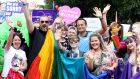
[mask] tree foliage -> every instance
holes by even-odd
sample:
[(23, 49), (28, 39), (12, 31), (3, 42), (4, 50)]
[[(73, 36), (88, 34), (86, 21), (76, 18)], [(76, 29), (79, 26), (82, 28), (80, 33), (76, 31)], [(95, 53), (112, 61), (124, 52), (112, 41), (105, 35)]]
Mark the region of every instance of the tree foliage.
[[(124, 23), (128, 23), (133, 22), (140, 21), (140, 0), (50, 0), (46, 0), (46, 5), (50, 4), (50, 6), (52, 6), (51, 2), (52, 3), (54, 1), (56, 6), (57, 5), (61, 6), (65, 5), (69, 5), (71, 7), (78, 7), (80, 8), (82, 13), (81, 16), (82, 17), (94, 17), (93, 14), (93, 7), (100, 7), (102, 10), (107, 4), (111, 4), (111, 8), (109, 12), (108, 13), (108, 17), (107, 15), (108, 21), (109, 22), (114, 21), (115, 19), (115, 13), (117, 10), (118, 14), (118, 18), (119, 22)], [(51, 8), (53, 7), (49, 7)]]

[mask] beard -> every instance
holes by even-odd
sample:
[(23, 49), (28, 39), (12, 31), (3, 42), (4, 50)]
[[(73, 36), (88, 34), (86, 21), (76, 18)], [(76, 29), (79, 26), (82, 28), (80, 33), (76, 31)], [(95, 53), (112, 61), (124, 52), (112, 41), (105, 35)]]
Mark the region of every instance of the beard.
[(40, 26), (40, 29), (45, 32), (48, 30), (48, 25), (44, 24)]

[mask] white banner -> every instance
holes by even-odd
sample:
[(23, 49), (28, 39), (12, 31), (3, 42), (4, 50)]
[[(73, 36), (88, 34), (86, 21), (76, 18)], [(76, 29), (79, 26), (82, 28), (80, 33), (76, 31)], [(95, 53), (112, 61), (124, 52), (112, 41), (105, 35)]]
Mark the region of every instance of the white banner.
[(101, 28), (101, 23), (99, 18), (84, 18), (87, 22), (87, 31), (95, 31)]
[(121, 24), (123, 27), (123, 34), (127, 33), (130, 27), (130, 24)]

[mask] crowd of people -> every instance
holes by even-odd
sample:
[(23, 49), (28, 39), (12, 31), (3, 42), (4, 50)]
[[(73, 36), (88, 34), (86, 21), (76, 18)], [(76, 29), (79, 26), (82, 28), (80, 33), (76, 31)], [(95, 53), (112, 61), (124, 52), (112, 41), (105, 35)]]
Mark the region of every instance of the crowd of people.
[[(14, 30), (16, 29), (13, 24), (11, 20), (7, 20), (7, 23), (10, 27), (8, 40), (5, 46), (4, 55), (4, 67), (1, 76), (4, 79), (24, 79), (26, 74), (32, 63), (34, 59), (35, 59), (42, 47), (47, 34), (48, 30), (52, 30), (53, 32), (59, 48), (67, 58), (78, 58), (82, 57), (85, 58), (85, 65), (88, 69), (91, 74), (95, 76), (101, 75), (101, 74), (105, 72), (108, 74), (104, 76), (100, 79), (139, 79), (140, 61), (140, 43), (139, 45), (140, 39), (140, 31), (139, 33), (140, 26), (140, 22), (137, 22), (130, 26), (130, 30), (128, 31), (129, 35), (125, 40), (123, 37), (123, 30), (124, 30), (122, 25), (116, 22), (111, 22), (109, 26), (107, 23), (107, 14), (111, 6), (111, 5), (108, 4), (101, 12), (101, 9), (97, 7), (93, 8), (94, 12), (93, 15), (99, 18), (101, 22), (102, 27), (98, 30), (94, 32), (85, 31), (88, 25), (86, 20), (82, 18), (77, 19), (76, 21), (68, 25), (65, 25), (62, 17), (57, 17), (53, 23), (54, 24), (50, 25), (49, 17), (44, 15), (40, 17), (39, 23), (39, 27), (34, 27), (33, 23), (31, 19), (30, 11), (28, 10), (28, 6), (26, 0), (21, 0), (23, 4), (23, 12), (24, 14), (26, 19), (27, 27), (30, 37), (30, 45), (28, 49), (30, 49), (28, 51), (22, 50), (25, 48), (22, 46), (24, 41), (21, 37), (21, 36), (20, 32)], [(16, 75), (12, 76), (13, 73), (16, 73)], [(25, 74), (22, 72), (26, 71)], [(20, 77), (21, 78), (16, 78), (16, 77)]]

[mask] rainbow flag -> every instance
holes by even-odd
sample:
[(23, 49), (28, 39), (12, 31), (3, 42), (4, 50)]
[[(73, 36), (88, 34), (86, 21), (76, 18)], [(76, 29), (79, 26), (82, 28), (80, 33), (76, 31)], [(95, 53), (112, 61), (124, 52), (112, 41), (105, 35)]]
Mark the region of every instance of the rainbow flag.
[(124, 40), (128, 37), (133, 35), (133, 33), (132, 32), (128, 32), (124, 34), (123, 35), (123, 40)]
[(54, 38), (53, 32), (51, 30), (47, 30), (49, 31), (47, 32), (45, 41), (37, 57), (36, 57), (31, 65), (29, 71), (28, 69), (28, 73), (26, 79), (84, 79), (84, 59), (83, 57), (79, 58), (69, 58), (65, 57), (62, 51), (59, 51), (59, 49), (57, 43)]
[[(52, 31), (51, 30), (47, 30), (49, 31), (47, 32), (45, 41), (37, 57), (36, 57), (31, 65), (27, 75), (27, 79), (50, 79), (54, 77), (54, 76), (57, 77), (58, 75), (58, 79), (62, 79), (62, 75), (60, 74), (55, 75), (56, 72), (53, 72), (58, 69), (59, 69), (61, 70), (57, 72), (59, 72), (62, 73), (61, 71), (62, 69), (57, 67), (60, 67), (58, 66), (56, 65), (58, 65), (55, 60), (58, 58), (56, 57), (61, 57), (57, 55), (60, 55), (56, 53), (59, 53), (59, 50), (57, 46), (55, 45), (57, 45), (54, 39), (54, 36)], [(58, 63), (60, 62), (58, 61), (57, 61)], [(59, 64), (61, 65), (61, 63)], [(56, 77), (55, 79), (57, 79)], [(60, 66), (61, 67), (63, 66)]]
[(92, 75), (88, 70), (85, 64), (84, 63), (84, 57), (76, 58), (69, 58), (64, 55), (64, 52), (59, 50), (56, 40), (54, 38), (53, 32), (50, 30), (49, 29), (47, 35), (46, 33), (46, 38), (44, 43), (38, 55), (34, 60), (33, 63), (32, 63), (27, 75), (26, 79), (97, 79), (102, 78), (107, 75), (106, 72), (103, 73), (97, 76)]
[(111, 36), (111, 37), (115, 46), (116, 49), (117, 47), (117, 50), (121, 49), (126, 48), (126, 45), (124, 41), (120, 41), (119, 36), (115, 35)]

